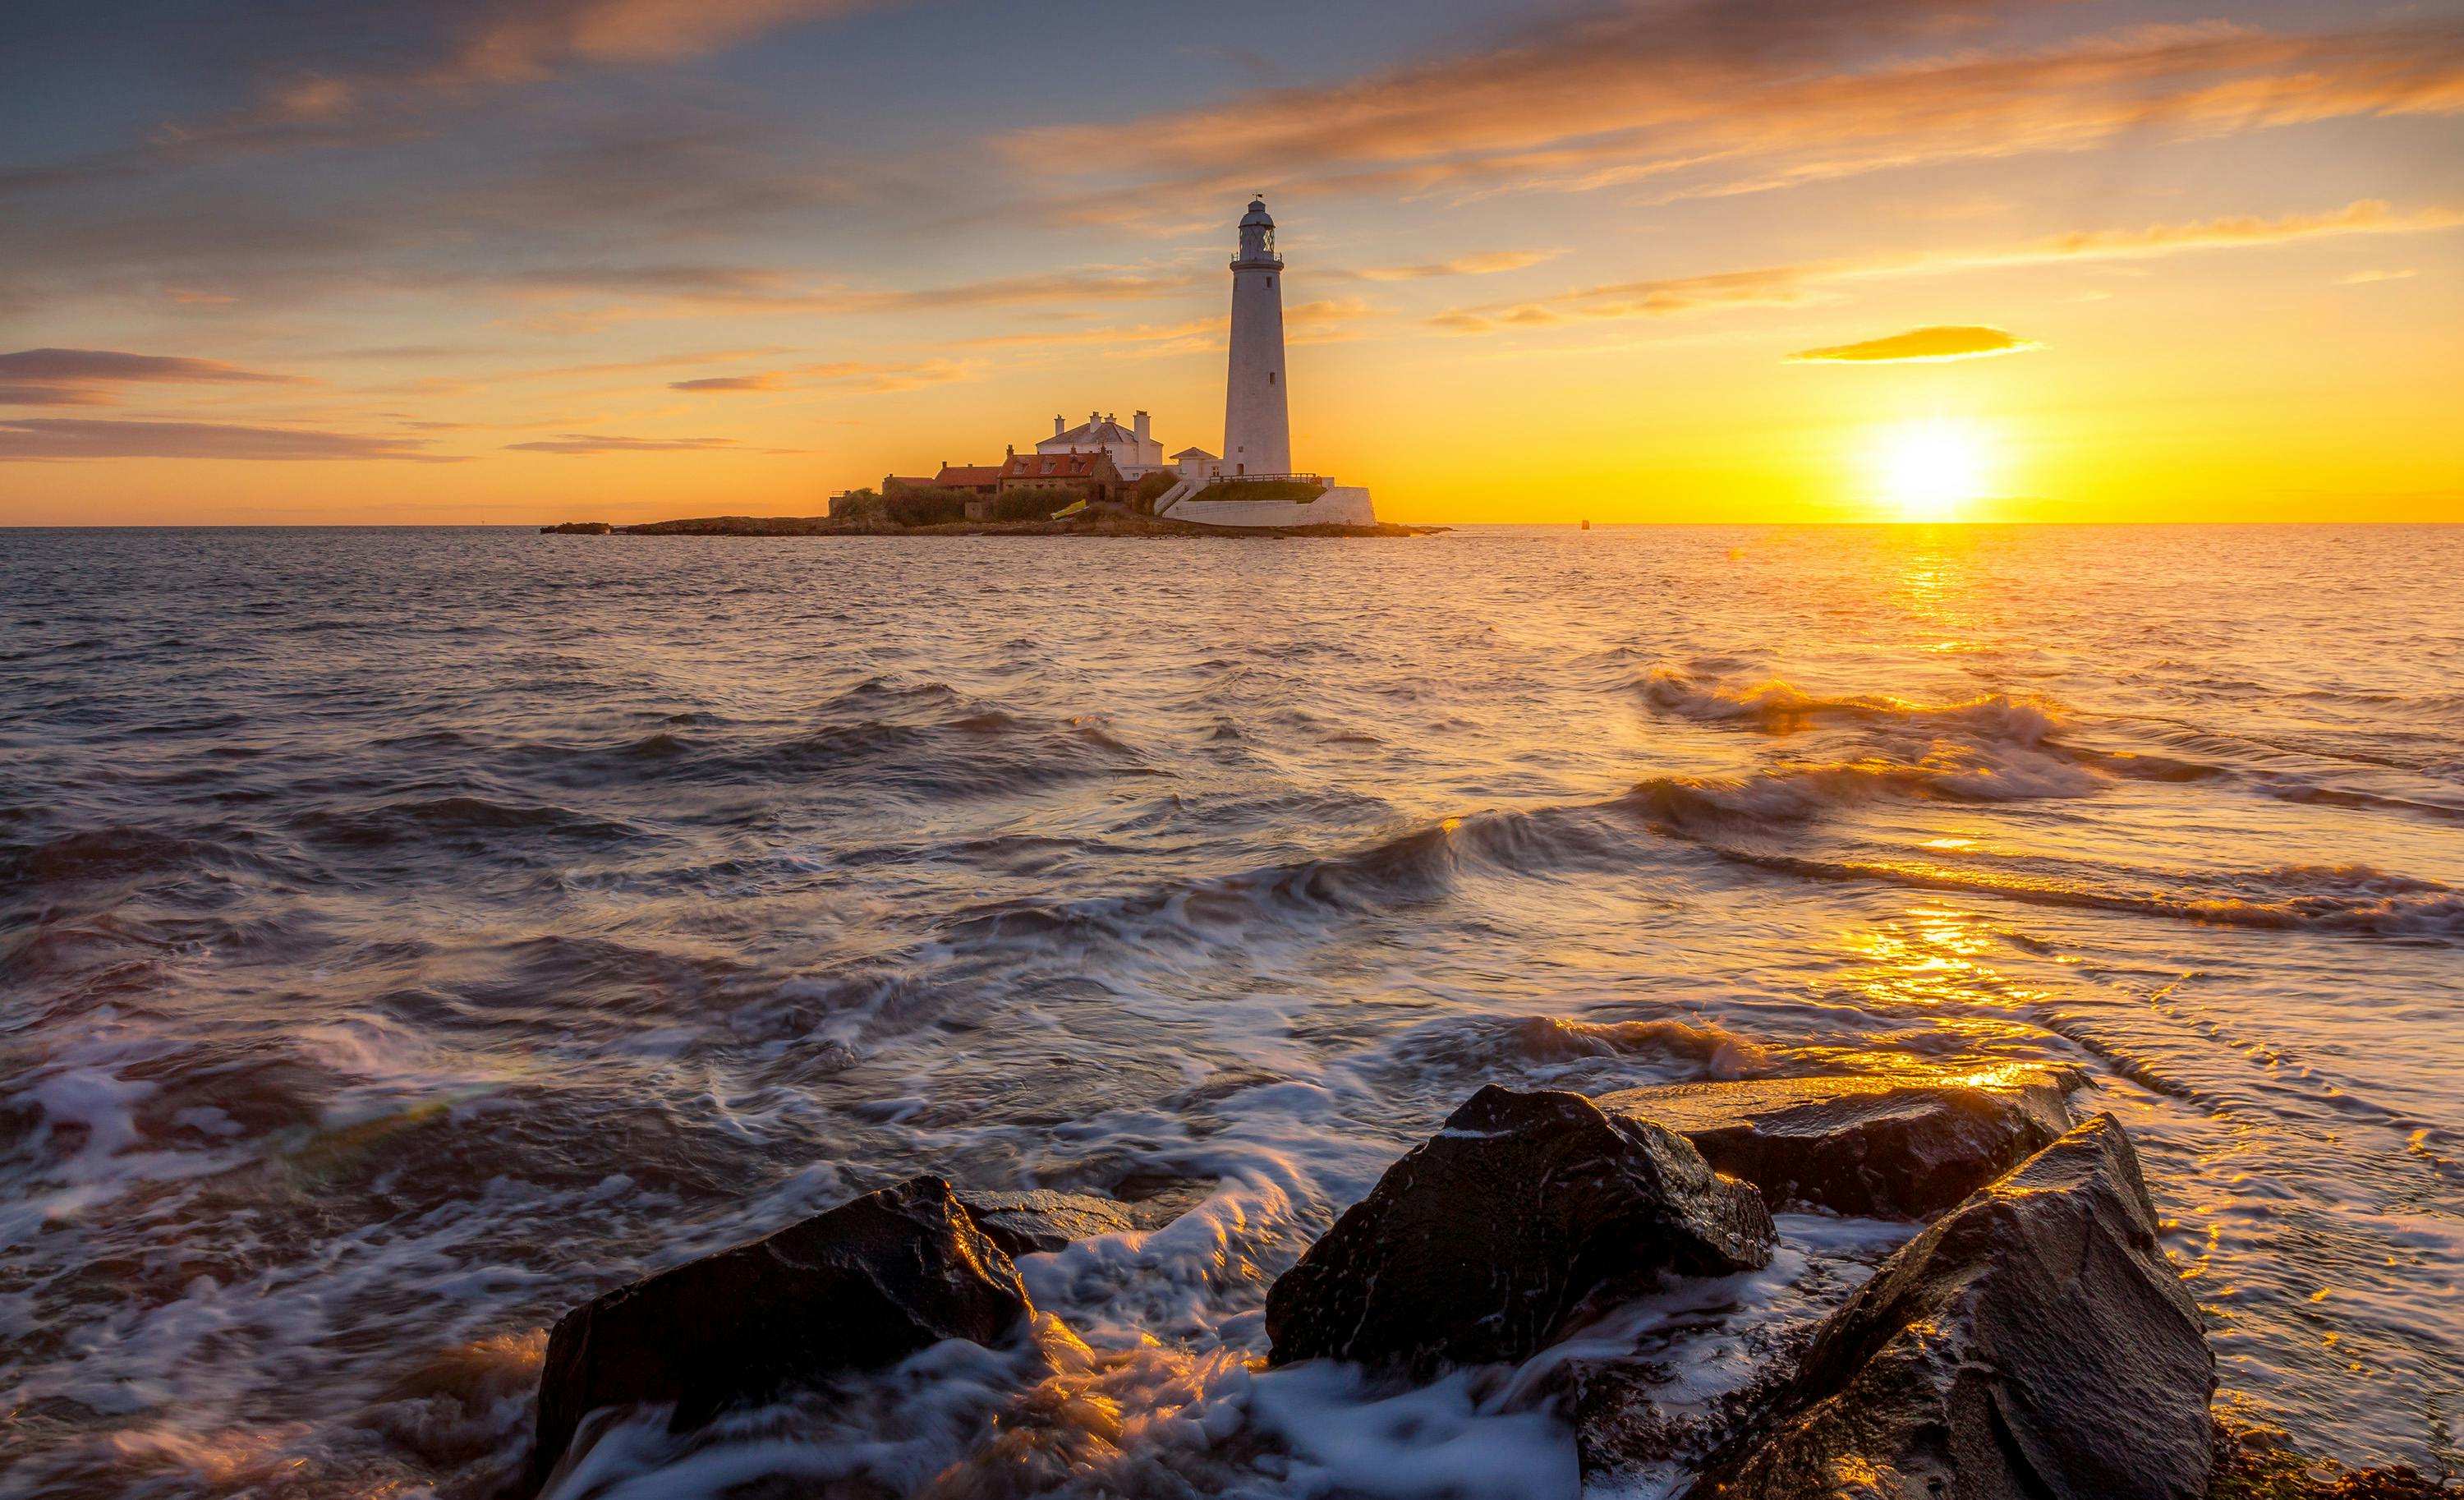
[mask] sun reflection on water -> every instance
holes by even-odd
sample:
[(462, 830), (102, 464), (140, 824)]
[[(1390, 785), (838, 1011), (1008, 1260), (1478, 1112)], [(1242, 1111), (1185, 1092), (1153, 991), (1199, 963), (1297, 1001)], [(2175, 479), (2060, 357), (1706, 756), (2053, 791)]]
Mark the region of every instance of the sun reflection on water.
[[(1978, 914), (1944, 906), (1918, 906), (1872, 926), (1842, 933), (1839, 945), (1851, 961), (1830, 986), (1833, 996), (1884, 1025), (1919, 1014), (1933, 1040), (1915, 1048), (1906, 1034), (1876, 1035), (1862, 1045), (1807, 1050), (1826, 1065), (1860, 1074), (1920, 1078), (1929, 1082), (1984, 1088), (2012, 1088), (2021, 1072), (2041, 1066), (2035, 1044), (2042, 1031), (2023, 1014), (2043, 999), (2041, 992), (2017, 982), (1988, 960), (2003, 942), (1998, 930)], [(1995, 1056), (2016, 1050), (2027, 1055), (2006, 1062)]]

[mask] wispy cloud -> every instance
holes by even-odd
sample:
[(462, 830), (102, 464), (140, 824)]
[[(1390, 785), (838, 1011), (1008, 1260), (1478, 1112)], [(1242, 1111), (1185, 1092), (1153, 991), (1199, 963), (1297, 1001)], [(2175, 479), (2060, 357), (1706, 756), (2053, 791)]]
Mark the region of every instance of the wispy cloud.
[[(349, 117), (403, 111), (407, 106), (466, 99), (485, 88), (535, 82), (587, 67), (644, 67), (680, 62), (738, 44), (785, 25), (839, 16), (869, 8), (873, 0), (496, 0), (478, 6), (449, 0), (399, 0), (376, 11), (353, 11), (338, 24), (312, 11), (230, 16), (230, 29), (244, 35), (252, 26), (280, 27), (289, 38), (287, 66), (267, 71), (250, 103), (215, 117), (163, 125), (149, 143), (156, 147), (284, 143), (286, 134), (314, 141)], [(273, 5), (235, 5), (232, 10), (269, 11)]]
[(1868, 0), (1799, 8), (1692, 0), (1678, 4), (1603, 8), (1529, 25), (1516, 44), (1122, 122), (1027, 129), (1004, 143), (1021, 167), (1048, 171), (1050, 163), (1100, 162), (1105, 174), (1140, 180), (1054, 200), (1056, 217), (1100, 218), (1163, 184), (1227, 190), (1263, 182), (1308, 193), (1582, 191), (1661, 180), (1664, 197), (1744, 192), (1935, 162), (2086, 149), (2122, 138), (2189, 139), (2338, 118), (2464, 112), (2464, 23), (2450, 17), (2296, 34), (2223, 23), (2147, 27), (2015, 51), (1906, 51), (1974, 24), (1993, 7), (1939, 0)]
[(808, 284), (790, 274), (767, 269), (699, 265), (577, 267), (535, 271), (496, 282), (497, 287), (520, 298), (562, 304), (552, 312), (530, 316), (520, 322), (534, 331), (571, 332), (645, 320), (746, 313), (856, 316), (1095, 302), (1177, 295), (1201, 283), (1195, 272), (1128, 267), (1084, 267), (918, 288), (870, 288)]
[(509, 451), (575, 455), (636, 452), (729, 452), (750, 453), (778, 453), (789, 451), (749, 448), (731, 438), (715, 437), (643, 438), (630, 436), (566, 432), (554, 438), (505, 445)]
[(429, 440), (315, 430), (200, 423), (44, 418), (0, 420), (0, 460), (56, 460), (123, 458), (173, 458), (271, 461), (355, 460), (399, 460), (434, 463), (461, 461), (459, 456), (429, 452)]
[(1542, 264), (1566, 253), (1559, 250), (1499, 252), (1467, 255), (1435, 263), (1368, 268), (1355, 274), (1372, 281), (1399, 281), (1504, 273)]
[(2418, 275), (2417, 267), (2397, 269), (2366, 269), (2353, 273), (2342, 278), (2342, 284), (2352, 285), (2365, 284), (2412, 278)]
[(773, 392), (816, 386), (847, 386), (869, 391), (899, 391), (971, 378), (972, 366), (947, 360), (926, 360), (903, 363), (858, 361), (824, 362), (777, 370), (671, 382), (668, 388), (693, 393), (747, 392)]
[(1460, 334), (1549, 325), (1574, 320), (1680, 315), (1721, 308), (1798, 304), (1836, 295), (1838, 285), (1864, 279), (1933, 276), (1971, 270), (2070, 262), (2139, 260), (2197, 252), (2270, 246), (2326, 237), (2429, 232), (2464, 226), (2464, 210), (2436, 208), (2400, 212), (2382, 200), (2359, 200), (2337, 210), (2273, 217), (2231, 216), (2138, 228), (2073, 232), (2009, 246), (1793, 264), (1583, 288), (1538, 300), (1441, 312), (1428, 320), (1435, 326)]
[(1787, 356), (1791, 363), (1890, 363), (1939, 362), (1994, 356), (2034, 350), (2042, 346), (1998, 328), (1981, 325), (1932, 325), (1875, 339), (1799, 351)]
[(221, 361), (184, 357), (142, 355), (116, 351), (46, 347), (0, 354), (0, 405), (37, 406), (82, 406), (110, 405), (120, 386), (143, 383), (302, 385), (314, 384), (301, 378), (252, 370)]
[(868, 0), (503, 0), (481, 9), (482, 25), (462, 39), (449, 67), (428, 76), (436, 82), (517, 81), (539, 77), (575, 62), (624, 65), (673, 62), (732, 46), (784, 24), (841, 15), (867, 8)]
[(669, 389), (689, 392), (746, 392), (774, 391), (788, 388), (789, 383), (784, 375), (776, 371), (744, 375), (695, 379), (670, 383)]
[(1286, 324), (1292, 343), (1318, 343), (1337, 342), (1358, 336), (1360, 322), (1391, 315), (1389, 309), (1381, 308), (1356, 298), (1320, 299), (1294, 304), (1285, 310)]
[(2194, 251), (2259, 245), (2351, 234), (2396, 234), (2431, 232), (2464, 226), (2464, 210), (2440, 207), (2399, 213), (2384, 199), (2357, 200), (2342, 209), (2315, 213), (2276, 216), (2233, 215), (2178, 224), (2156, 224), (2138, 229), (2073, 232), (2010, 250), (1944, 258), (1950, 264), (2012, 264), (2083, 259), (2137, 259)]

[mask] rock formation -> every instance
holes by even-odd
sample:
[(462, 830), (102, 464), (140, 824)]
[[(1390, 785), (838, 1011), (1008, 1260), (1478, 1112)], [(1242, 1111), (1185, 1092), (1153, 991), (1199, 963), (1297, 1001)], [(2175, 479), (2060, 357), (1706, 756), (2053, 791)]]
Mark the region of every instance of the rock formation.
[(1571, 1331), (1600, 1306), (1648, 1290), (1662, 1274), (1719, 1275), (1767, 1265), (1774, 1236), (1769, 1212), (1751, 1186), (1717, 1175), (1685, 1140), (1649, 1122), (1607, 1115), (1576, 1093), (1514, 1092), (1489, 1085), (1458, 1109), (1437, 1135), (1396, 1163), (1270, 1290), (1265, 1317), (1274, 1365), (1320, 1357), (1403, 1365), (1424, 1375), (1447, 1364), (1523, 1359)]
[(1010, 1256), (1059, 1250), (1074, 1241), (1141, 1227), (1130, 1209), (1117, 1202), (1089, 1195), (1041, 1189), (1024, 1191), (967, 1191), (957, 1196), (983, 1233)]
[(1826, 1322), (1769, 1417), (1708, 1467), (1687, 1500), (1804, 1500), (1846, 1494), (1969, 1500), (2200, 1500), (2210, 1480), (2212, 1364), (2196, 1308), (2156, 1244), (2156, 1221), (2135, 1155), (2120, 1124), (2107, 1114), (2083, 1124), (1921, 1232)]
[(2035, 1070), (1995, 1086), (1962, 1086), (1859, 1077), (1692, 1083), (1625, 1090), (1596, 1099), (1603, 1112), (1645, 1118), (1687, 1137), (1717, 1171), (1754, 1182), (1773, 1206), (1797, 1201), (1861, 1217), (1922, 1217), (1950, 1206), (2062, 1135), (2070, 1126), (2064, 1077)]
[(1010, 1335), (1033, 1310), (1008, 1254), (979, 1230), (944, 1180), (928, 1175), (867, 1195), (758, 1241), (694, 1261), (602, 1295), (561, 1318), (551, 1334), (541, 1379), (533, 1476), (541, 1482), (552, 1473), (584, 1415), (603, 1406), (673, 1402), (671, 1428), (683, 1431), (733, 1402), (757, 1402), (831, 1373), (882, 1366), (947, 1338), (992, 1344)]

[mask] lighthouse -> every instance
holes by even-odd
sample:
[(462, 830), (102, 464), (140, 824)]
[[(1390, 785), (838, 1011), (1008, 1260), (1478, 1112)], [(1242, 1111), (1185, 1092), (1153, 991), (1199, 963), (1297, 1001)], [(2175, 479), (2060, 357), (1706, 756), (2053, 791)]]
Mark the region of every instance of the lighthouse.
[[(1305, 476), (1292, 474), (1281, 292), (1283, 263), (1274, 249), (1274, 223), (1262, 199), (1256, 199), (1240, 221), (1237, 257), (1230, 264), (1233, 280), (1223, 457), (1193, 448), (1173, 455), (1180, 482), (1155, 501), (1156, 517), (1223, 529), (1255, 530), (1314, 527), (1369, 528), (1378, 524), (1367, 488), (1337, 485), (1319, 473)], [(1274, 484), (1243, 483), (1262, 479), (1284, 480)]]
[(1262, 199), (1253, 199), (1240, 223), (1238, 254), (1230, 265), (1233, 286), (1222, 468), (1228, 474), (1280, 475), (1291, 473), (1281, 289), (1283, 263), (1274, 249), (1274, 223)]

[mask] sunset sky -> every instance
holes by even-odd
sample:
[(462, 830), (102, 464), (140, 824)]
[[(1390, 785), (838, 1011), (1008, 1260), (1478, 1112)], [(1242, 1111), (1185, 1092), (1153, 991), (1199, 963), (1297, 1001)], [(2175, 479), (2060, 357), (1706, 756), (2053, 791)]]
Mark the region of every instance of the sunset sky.
[(1028, 446), (1063, 415), (1150, 409), (1166, 450), (1220, 444), (1231, 229), (1252, 190), (1266, 193), (1286, 258), (1295, 463), (1373, 488), (1382, 516), (1399, 520), (2464, 519), (2464, 4), (2178, 4), (2168, 0), (1721, 0), (1526, 7), (1464, 0), (1230, 6), (856, 0), (17, 1), (0, 11), (0, 523), (509, 522), (821, 513), (829, 492)]

